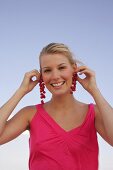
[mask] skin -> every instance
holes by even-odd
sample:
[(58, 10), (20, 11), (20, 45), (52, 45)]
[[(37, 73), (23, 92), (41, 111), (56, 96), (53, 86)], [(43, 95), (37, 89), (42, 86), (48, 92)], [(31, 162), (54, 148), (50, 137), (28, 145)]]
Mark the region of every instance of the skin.
[[(94, 98), (95, 102), (95, 126), (98, 133), (113, 147), (113, 109), (105, 99), (102, 95), (100, 91), (97, 86), (95, 75), (94, 71), (93, 71), (86, 66), (82, 66), (78, 67), (74, 64), (70, 64), (69, 60), (62, 54), (49, 54), (41, 57), (41, 73), (39, 73), (37, 69), (26, 73), (20, 86), (14, 94), (0, 109), (0, 144), (3, 144), (14, 139), (24, 131), (27, 129), (30, 130), (29, 124), (33, 117), (36, 112), (36, 106), (28, 106), (23, 108), (9, 120), (8, 119), (11, 114), (21, 99), (28, 93), (32, 91), (35, 86), (39, 83), (40, 77), (42, 74), (43, 80), (48, 90), (52, 93), (52, 97), (50, 101), (49, 101), (43, 105), (44, 108), (50, 115), (59, 125), (62, 128), (66, 131), (68, 131), (81, 125), (84, 120), (88, 110), (88, 105), (84, 103), (77, 101), (70, 92), (70, 88), (72, 81), (72, 76), (74, 72), (78, 74), (77, 80), (88, 93)], [(81, 75), (84, 74), (85, 78), (82, 79), (78, 76)], [(54, 86), (58, 83), (62, 83), (58, 87)], [(32, 79), (35, 75), (36, 79), (34, 82)]]

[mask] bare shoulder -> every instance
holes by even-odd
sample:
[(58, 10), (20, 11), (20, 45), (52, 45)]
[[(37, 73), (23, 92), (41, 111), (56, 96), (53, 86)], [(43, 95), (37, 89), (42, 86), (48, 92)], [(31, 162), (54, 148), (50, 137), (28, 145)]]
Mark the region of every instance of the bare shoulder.
[(34, 116), (37, 110), (35, 105), (30, 105), (32, 106), (27, 106), (21, 109), (21, 110), (26, 117), (27, 115), (28, 121), (29, 122), (30, 122)]
[(15, 114), (12, 118), (7, 121), (6, 125), (2, 134), (0, 138), (0, 144), (3, 144), (8, 142), (12, 140), (18, 136), (26, 130), (29, 130), (29, 121), (31, 120), (34, 115), (36, 111), (36, 107), (34, 106), (27, 106), (25, 107), (24, 107)]
[(89, 104), (78, 101), (75, 103), (78, 104), (74, 106), (78, 108), (78, 110), (82, 111), (82, 113), (87, 113), (87, 112), (89, 108)]

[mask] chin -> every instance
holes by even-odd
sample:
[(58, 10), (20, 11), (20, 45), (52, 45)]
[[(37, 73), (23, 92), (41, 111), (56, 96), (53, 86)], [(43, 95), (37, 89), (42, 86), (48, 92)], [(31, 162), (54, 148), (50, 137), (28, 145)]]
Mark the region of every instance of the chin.
[(71, 94), (70, 93), (69, 91), (65, 91), (65, 93), (63, 90), (62, 92), (58, 92), (54, 93), (56, 92), (52, 93), (53, 96), (58, 97), (64, 96), (64, 98), (67, 94)]

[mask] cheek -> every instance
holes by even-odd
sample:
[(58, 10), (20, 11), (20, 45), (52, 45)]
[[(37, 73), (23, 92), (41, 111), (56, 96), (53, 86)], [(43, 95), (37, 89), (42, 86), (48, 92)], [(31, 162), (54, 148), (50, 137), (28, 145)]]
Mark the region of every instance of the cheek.
[(69, 78), (69, 80), (72, 79), (72, 75), (73, 75), (71, 71), (66, 71), (63, 76), (64, 76), (64, 78), (68, 80)]
[(43, 80), (46, 85), (49, 81), (50, 79), (50, 76), (46, 75), (43, 75), (42, 73)]
[(69, 71), (70, 72), (67, 71), (64, 78), (65, 79), (67, 83), (66, 84), (70, 86), (72, 85), (72, 81), (73, 73)]

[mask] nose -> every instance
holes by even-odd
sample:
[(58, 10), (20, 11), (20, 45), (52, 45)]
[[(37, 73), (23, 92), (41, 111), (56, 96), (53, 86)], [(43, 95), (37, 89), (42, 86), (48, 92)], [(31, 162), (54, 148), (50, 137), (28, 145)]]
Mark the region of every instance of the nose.
[(60, 76), (60, 75), (58, 71), (59, 70), (53, 70), (52, 75), (52, 79), (54, 80), (58, 80)]

